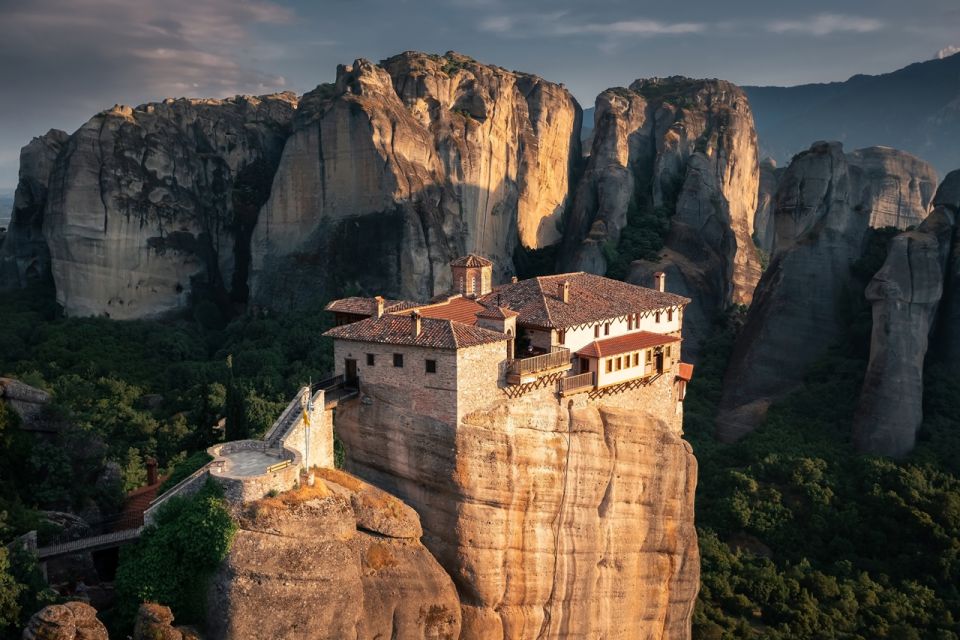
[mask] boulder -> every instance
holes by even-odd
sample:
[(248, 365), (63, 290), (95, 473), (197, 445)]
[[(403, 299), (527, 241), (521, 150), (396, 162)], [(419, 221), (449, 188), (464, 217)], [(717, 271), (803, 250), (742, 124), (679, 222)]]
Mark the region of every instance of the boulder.
[(108, 640), (108, 633), (106, 628), (97, 617), (97, 611), (88, 604), (81, 602), (69, 602), (64, 604), (47, 606), (32, 616), (22, 634), (23, 640)]
[(810, 365), (845, 334), (840, 310), (856, 287), (851, 267), (861, 256), (870, 229), (894, 224), (903, 229), (926, 218), (936, 176), (930, 166), (903, 152), (876, 147), (845, 154), (839, 142), (819, 142), (795, 157), (781, 179), (776, 198), (772, 260), (759, 284), (743, 329), (736, 340), (725, 378), (717, 424), (719, 437), (725, 441), (735, 440), (761, 424), (770, 403), (798, 386)]

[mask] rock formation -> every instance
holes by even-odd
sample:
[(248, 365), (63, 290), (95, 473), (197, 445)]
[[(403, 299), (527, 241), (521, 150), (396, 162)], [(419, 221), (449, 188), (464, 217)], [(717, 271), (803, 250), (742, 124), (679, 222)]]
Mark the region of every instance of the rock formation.
[(343, 472), (321, 468), (316, 484), (247, 505), (239, 515), (240, 527), (228, 557), (215, 576), (210, 591), (208, 629), (212, 640), (237, 640), (249, 638), (296, 639), (387, 638), (453, 640), (459, 637), (461, 620), (459, 602), (451, 579), (419, 541), (422, 530), (416, 513), (394, 497)]
[(192, 629), (188, 627), (177, 627), (173, 626), (174, 616), (169, 607), (151, 603), (144, 603), (139, 608), (134, 628), (133, 640), (199, 640), (200, 636)]
[(774, 229), (774, 210), (775, 198), (780, 179), (783, 173), (784, 169), (778, 167), (772, 159), (766, 157), (760, 164), (757, 207), (754, 219), (754, 228), (753, 237), (755, 245), (768, 259), (772, 251), (775, 234)]
[(409, 297), (427, 297), (449, 290), (449, 259), (473, 251), (490, 258), (508, 274), (517, 243), (534, 249), (559, 242), (561, 215), (565, 209), (572, 165), (579, 157), (580, 106), (564, 88), (536, 77), (482, 64), (453, 52), (440, 56), (407, 52), (375, 64), (363, 59), (338, 68), (335, 85), (323, 85), (304, 96), (269, 199), (254, 232), (252, 286), (255, 299), (269, 305), (295, 305), (305, 295), (315, 295), (327, 285)]
[[(960, 204), (960, 170), (947, 175), (933, 200), (934, 210), (916, 229), (902, 233), (892, 240), (885, 263), (875, 275), (866, 289), (866, 298), (872, 304), (873, 320), (869, 361), (854, 425), (854, 437), (857, 448), (871, 454), (901, 456), (912, 450), (923, 416), (923, 368), (931, 333), (943, 295), (948, 263), (956, 232), (956, 218)], [(955, 333), (958, 325), (948, 321), (948, 334)]]
[(19, 183), (15, 192), (13, 208), (6, 238), (0, 246), (0, 290), (24, 287), (31, 282), (41, 281), (50, 274), (50, 258), (42, 228), (44, 210), (47, 200), (49, 178), (57, 158), (69, 136), (64, 132), (52, 128), (48, 133), (33, 140), (21, 149), (20, 158)]
[(497, 403), (468, 415), (455, 426), (418, 416), (399, 392), (385, 386), (365, 385), (362, 401), (338, 407), (337, 430), (346, 447), (348, 468), (396, 494), (419, 512), (424, 528), (424, 542), (455, 581), (463, 610), (463, 640), (495, 638), (636, 638), (681, 639), (690, 637), (691, 617), (699, 582), (699, 557), (693, 520), (696, 462), (689, 445), (682, 440), (669, 380), (663, 379), (644, 395), (645, 403), (629, 392), (599, 407), (558, 404), (551, 393)]
[[(657, 209), (672, 215), (664, 248), (657, 262), (635, 262), (629, 272), (629, 281), (647, 285), (654, 271), (666, 271), (671, 290), (694, 300), (685, 313), (685, 359), (695, 355), (699, 340), (705, 335), (714, 314), (732, 303), (749, 303), (760, 274), (759, 258), (751, 238), (757, 202), (759, 175), (756, 137), (749, 105), (742, 91), (727, 81), (676, 78), (639, 80), (626, 89), (608, 89), (597, 98), (596, 119), (592, 150), (584, 178), (579, 187), (567, 232), (566, 252), (573, 258), (568, 266), (598, 273), (607, 271), (607, 259), (631, 218)], [(642, 256), (623, 256), (632, 260)]]
[(925, 218), (937, 177), (930, 166), (904, 152), (875, 147), (844, 155), (841, 143), (818, 142), (794, 158), (780, 181), (775, 208), (773, 254), (770, 265), (759, 284), (744, 327), (735, 344), (727, 374), (718, 419), (718, 436), (729, 442), (758, 426), (771, 402), (798, 385), (810, 364), (843, 335), (839, 310), (854, 288), (851, 266), (860, 258), (869, 229), (894, 224), (902, 229)]
[(92, 118), (65, 142), (51, 173), (42, 229), (49, 248), (58, 300), (70, 315), (103, 315), (121, 319), (156, 316), (185, 306), (192, 291), (226, 300), (243, 301), (247, 298), (248, 243), (259, 209), (266, 199), (298, 99), (291, 93), (267, 96), (209, 100), (179, 99), (136, 107), (117, 106)]
[(108, 640), (108, 633), (106, 628), (97, 617), (97, 611), (86, 603), (75, 601), (56, 605), (49, 605), (32, 616), (22, 634), (22, 640)]

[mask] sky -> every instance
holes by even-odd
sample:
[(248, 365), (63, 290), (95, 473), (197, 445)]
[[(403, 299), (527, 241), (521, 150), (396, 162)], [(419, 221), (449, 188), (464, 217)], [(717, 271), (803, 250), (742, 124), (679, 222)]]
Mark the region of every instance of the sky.
[(19, 148), (52, 127), (73, 132), (91, 116), (118, 103), (133, 105), (180, 96), (221, 97), (289, 90), (300, 93), (334, 79), (336, 66), (361, 57), (376, 61), (407, 49), (438, 53), (455, 50), (485, 62), (537, 74), (567, 86), (586, 109), (603, 88), (626, 85), (638, 77), (677, 75), (724, 78), (740, 84), (786, 85), (843, 80), (856, 73), (883, 73), (960, 46), (960, 2), (953, 0), (807, 0), (803, 2), (728, 0), (691, 0), (653, 3), (635, 0), (431, 0), (0, 0), (0, 190), (16, 186)]

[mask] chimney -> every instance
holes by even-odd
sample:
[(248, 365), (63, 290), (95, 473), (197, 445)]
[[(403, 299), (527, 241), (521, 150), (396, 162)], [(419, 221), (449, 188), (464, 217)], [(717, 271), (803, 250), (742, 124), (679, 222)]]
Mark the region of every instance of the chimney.
[(146, 459), (147, 483), (148, 486), (152, 486), (158, 484), (157, 461), (155, 458), (150, 457)]
[(664, 272), (660, 271), (655, 273), (654, 274), (654, 287), (657, 291), (661, 292), (665, 292), (665, 280), (666, 276)]
[(411, 315), (412, 321), (412, 329), (411, 334), (414, 339), (418, 338), (421, 332), (421, 315), (418, 310), (414, 310)]
[(376, 307), (375, 318), (378, 319), (382, 317), (384, 313), (384, 298), (381, 296), (376, 296), (374, 299), (376, 303)]
[(569, 303), (569, 280), (565, 280), (558, 284), (558, 294), (563, 303)]

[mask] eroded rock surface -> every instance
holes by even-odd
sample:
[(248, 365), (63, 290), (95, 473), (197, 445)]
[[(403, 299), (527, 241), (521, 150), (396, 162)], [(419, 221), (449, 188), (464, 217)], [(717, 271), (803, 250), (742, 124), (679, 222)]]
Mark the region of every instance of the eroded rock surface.
[(579, 154), (580, 107), (566, 89), (537, 77), (483, 64), (453, 52), (440, 56), (407, 52), (375, 64), (362, 59), (338, 68), (335, 85), (322, 85), (303, 97), (292, 136), (286, 146), (271, 197), (264, 208), (254, 234), (252, 285), (255, 298), (266, 305), (297, 305), (306, 294), (315, 295), (318, 287), (355, 287), (368, 292), (424, 298), (450, 289), (448, 261), (471, 251), (493, 259), (502, 277), (512, 272), (512, 254), (518, 242), (535, 249), (560, 241), (560, 218), (566, 204), (571, 169)]
[(211, 639), (238, 640), (249, 638), (338, 640), (345, 638), (369, 639), (386, 638), (453, 640), (459, 637), (461, 620), (459, 603), (453, 582), (419, 541), (420, 527), (416, 512), (393, 496), (341, 471), (320, 469), (316, 485), (248, 504), (240, 515), (240, 528), (228, 557), (216, 575), (211, 588), (208, 623)]
[(543, 638), (688, 639), (699, 580), (699, 559), (693, 519), (696, 461), (688, 444), (682, 440), (670, 382), (663, 379), (640, 400), (630, 392), (600, 407), (566, 406), (549, 393), (492, 405), (465, 417), (456, 427), (413, 415), (399, 390), (366, 384), (363, 400), (338, 408), (337, 429), (346, 446), (348, 467), (400, 497), (419, 512), (424, 529), (424, 542), (455, 581), (463, 610), (463, 640)]
[(754, 219), (754, 231), (753, 236), (756, 246), (769, 257), (772, 252), (775, 234), (774, 229), (774, 217), (775, 199), (781, 177), (785, 169), (778, 167), (773, 159), (767, 158), (760, 162), (760, 178), (758, 186), (758, 194), (757, 207)]
[(771, 402), (798, 386), (809, 365), (844, 334), (839, 311), (854, 287), (851, 266), (860, 258), (870, 229), (895, 223), (901, 228), (918, 223), (926, 216), (936, 176), (930, 166), (903, 152), (877, 147), (844, 154), (841, 143), (819, 142), (795, 157), (780, 181), (775, 208), (773, 254), (770, 265), (759, 284), (744, 327), (736, 342), (725, 379), (718, 421), (718, 436), (727, 441), (739, 438), (760, 424)]
[(44, 211), (47, 201), (49, 178), (58, 155), (69, 136), (65, 132), (52, 129), (48, 133), (34, 139), (20, 150), (19, 180), (15, 194), (12, 215), (5, 240), (0, 245), (0, 290), (25, 287), (32, 282), (40, 282), (50, 275), (50, 256), (43, 234)]
[(675, 210), (659, 262), (634, 262), (628, 280), (647, 286), (654, 271), (665, 271), (671, 291), (694, 299), (685, 312), (685, 359), (695, 356), (699, 340), (705, 335), (714, 314), (731, 303), (749, 303), (762, 269), (752, 239), (759, 181), (757, 141), (749, 106), (743, 91), (727, 81), (676, 78), (637, 80), (627, 89), (609, 89), (598, 96), (596, 106), (596, 125), (589, 163), (577, 193), (567, 236), (568, 266), (601, 274), (606, 271), (609, 248), (617, 246), (621, 231), (628, 223), (628, 210)]
[[(912, 450), (923, 418), (923, 366), (948, 275), (947, 269), (956, 231), (956, 218), (960, 204), (960, 170), (948, 175), (938, 190), (933, 211), (915, 230), (902, 233), (892, 240), (886, 260), (866, 289), (867, 300), (872, 304), (873, 320), (869, 361), (854, 425), (854, 440), (859, 450), (878, 455), (902, 456)], [(951, 325), (945, 333), (954, 334), (959, 326)]]
[(260, 206), (265, 202), (297, 102), (293, 93), (256, 97), (242, 96), (225, 100), (179, 99), (136, 107), (116, 106), (93, 117), (66, 141), (51, 172), (42, 231), (49, 248), (58, 300), (69, 315), (102, 315), (122, 319), (156, 316), (186, 306), (191, 291), (226, 301), (243, 301), (247, 298), (248, 243)]
[(86, 603), (75, 601), (57, 605), (49, 605), (32, 616), (22, 634), (22, 640), (108, 640), (108, 633), (106, 628), (97, 617), (97, 611)]

